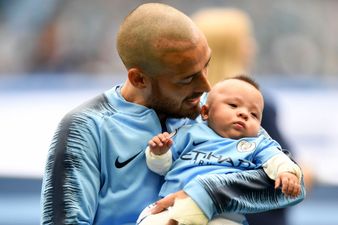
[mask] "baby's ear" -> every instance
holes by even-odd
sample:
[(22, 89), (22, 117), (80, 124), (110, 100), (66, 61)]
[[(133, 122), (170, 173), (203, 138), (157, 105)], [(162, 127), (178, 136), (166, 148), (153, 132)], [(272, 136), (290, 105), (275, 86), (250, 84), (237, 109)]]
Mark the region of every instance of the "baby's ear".
[(208, 105), (203, 105), (201, 109), (201, 112), (200, 112), (202, 120), (204, 120), (204, 121), (208, 119), (209, 108)]

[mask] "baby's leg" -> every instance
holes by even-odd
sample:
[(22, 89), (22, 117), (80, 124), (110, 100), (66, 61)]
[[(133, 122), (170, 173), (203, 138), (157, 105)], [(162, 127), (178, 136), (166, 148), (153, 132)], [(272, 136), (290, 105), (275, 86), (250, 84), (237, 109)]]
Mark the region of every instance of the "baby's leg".
[(194, 201), (189, 197), (182, 199), (176, 199), (174, 205), (168, 210), (169, 214), (169, 218), (173, 220), (178, 222), (179, 225), (182, 224), (204, 225), (208, 224), (208, 219)]
[(213, 219), (209, 221), (207, 225), (242, 225), (242, 223), (237, 222), (224, 218), (220, 217), (217, 217), (213, 218)]
[(151, 214), (151, 209), (156, 205), (152, 204), (151, 204), (142, 211), (136, 223), (138, 225), (176, 225), (174, 224), (168, 224), (169, 218), (170, 220), (168, 210), (166, 210), (157, 214)]
[(151, 211), (155, 204), (150, 205), (142, 211), (137, 221), (137, 225), (179, 225), (184, 224), (203, 225), (207, 225), (208, 220), (204, 214), (196, 204), (190, 197), (182, 199), (176, 199), (174, 205), (166, 210), (161, 212), (157, 214), (151, 214)]
[(168, 225), (169, 218), (168, 215), (168, 211), (166, 210), (157, 214), (152, 214), (145, 218), (139, 225)]
[(240, 214), (228, 213), (224, 213), (224, 214), (217, 216), (211, 219), (207, 225), (248, 225), (246, 218), (242, 215)]

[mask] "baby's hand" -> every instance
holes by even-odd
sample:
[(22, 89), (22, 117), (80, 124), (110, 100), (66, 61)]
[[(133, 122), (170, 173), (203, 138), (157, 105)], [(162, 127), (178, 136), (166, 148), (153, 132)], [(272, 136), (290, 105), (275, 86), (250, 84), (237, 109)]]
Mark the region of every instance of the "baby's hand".
[(148, 143), (150, 150), (153, 154), (157, 155), (161, 155), (167, 152), (172, 144), (173, 142), (169, 133), (167, 132), (165, 132), (163, 133), (153, 137)]
[(282, 192), (287, 196), (292, 197), (296, 197), (301, 193), (301, 189), (300, 182), (298, 178), (295, 174), (288, 172), (283, 172), (277, 176), (275, 183), (275, 188), (282, 187)]

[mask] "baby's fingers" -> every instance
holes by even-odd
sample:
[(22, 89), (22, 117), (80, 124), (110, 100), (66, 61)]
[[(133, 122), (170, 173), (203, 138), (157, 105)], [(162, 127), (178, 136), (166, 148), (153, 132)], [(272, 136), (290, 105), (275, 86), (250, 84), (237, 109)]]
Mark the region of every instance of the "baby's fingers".
[(154, 147), (162, 147), (163, 145), (163, 144), (160, 137), (158, 136), (160, 135), (153, 137), (148, 143), (149, 146)]
[(169, 133), (165, 132), (164, 133), (157, 135), (158, 140), (162, 145), (161, 146), (167, 142), (169, 138)]
[(290, 180), (289, 179), (289, 178), (285, 176), (286, 177), (282, 177), (281, 183), (282, 181), (282, 192), (287, 195), (291, 195), (291, 194), (293, 191), (293, 187), (294, 185), (292, 181)]
[(275, 181), (275, 187), (273, 188), (278, 189), (276, 188), (280, 187), (281, 183), (281, 179), (282, 178), (278, 177), (277, 178)]
[(298, 197), (296, 196), (300, 195), (301, 191), (301, 185), (299, 183), (295, 183), (293, 189), (292, 193), (291, 194), (292, 197)]
[(301, 188), (300, 184), (296, 181), (292, 179), (285, 178), (284, 180), (283, 178), (282, 191), (283, 193), (288, 196), (292, 197), (296, 197), (300, 194)]

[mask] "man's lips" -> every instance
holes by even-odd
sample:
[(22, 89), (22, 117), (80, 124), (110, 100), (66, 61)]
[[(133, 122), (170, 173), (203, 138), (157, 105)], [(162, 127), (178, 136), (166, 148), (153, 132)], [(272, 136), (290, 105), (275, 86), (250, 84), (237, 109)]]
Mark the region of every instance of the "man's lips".
[(192, 98), (190, 98), (186, 99), (185, 102), (186, 102), (190, 105), (196, 106), (195, 105), (199, 104), (200, 100), (200, 96)]

